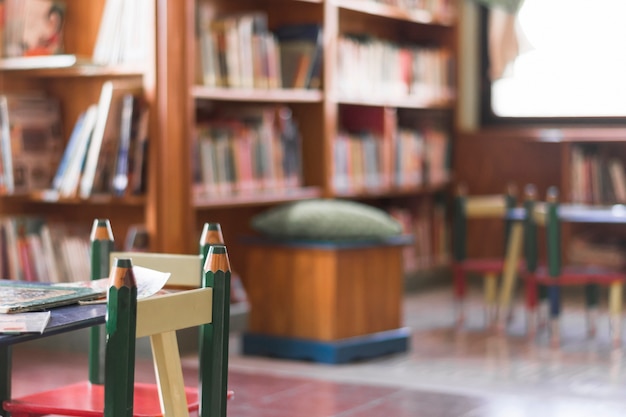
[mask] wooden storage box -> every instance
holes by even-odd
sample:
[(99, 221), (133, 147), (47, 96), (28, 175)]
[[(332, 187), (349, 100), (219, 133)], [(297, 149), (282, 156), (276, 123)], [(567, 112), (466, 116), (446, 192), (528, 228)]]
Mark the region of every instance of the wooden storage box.
[[(364, 346), (367, 338), (376, 334), (379, 341), (381, 332), (394, 331), (394, 340), (402, 324), (403, 272), (402, 252), (403, 246), (411, 242), (409, 236), (382, 242), (358, 243), (325, 243), (279, 242), (264, 240), (250, 242), (246, 259), (245, 283), (250, 303), (248, 337), (262, 337), (265, 351), (272, 342), (294, 340), (302, 342), (327, 342), (331, 344), (351, 338), (366, 337), (355, 345)], [(274, 351), (268, 353), (280, 356), (291, 356)], [(247, 340), (244, 336), (244, 354)], [(402, 339), (406, 336), (403, 330)]]

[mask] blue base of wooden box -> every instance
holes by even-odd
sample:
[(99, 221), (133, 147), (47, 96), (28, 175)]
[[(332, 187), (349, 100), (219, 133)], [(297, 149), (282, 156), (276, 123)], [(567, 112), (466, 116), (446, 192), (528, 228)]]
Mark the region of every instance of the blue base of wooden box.
[(270, 356), (282, 358), (302, 360), (309, 360), (322, 363), (335, 364), (345, 363), (374, 357), (407, 351), (409, 347), (410, 329), (407, 327), (333, 341), (322, 341), (291, 338), (249, 333), (243, 333), (242, 346), (243, 354), (250, 355)]

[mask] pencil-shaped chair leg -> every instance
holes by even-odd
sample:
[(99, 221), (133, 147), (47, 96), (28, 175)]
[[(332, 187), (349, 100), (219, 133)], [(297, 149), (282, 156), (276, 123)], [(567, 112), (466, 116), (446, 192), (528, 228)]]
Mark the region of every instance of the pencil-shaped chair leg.
[(597, 324), (598, 310), (600, 294), (600, 289), (598, 284), (589, 283), (585, 285), (585, 297), (586, 311), (587, 327), (588, 335), (590, 338), (595, 337), (597, 331)]
[[(230, 307), (230, 285), (231, 271), (227, 251), (225, 245), (210, 245), (204, 266), (203, 287), (213, 287), (213, 305), (212, 324), (202, 326), (200, 335), (201, 351), (200, 367), (203, 371), (200, 375), (200, 393), (201, 397), (199, 415), (201, 417), (226, 417), (226, 405), (228, 394), (227, 390), (228, 380), (228, 342)], [(209, 345), (211, 349), (202, 349), (205, 344)], [(210, 357), (204, 357), (205, 352)]]
[(497, 292), (497, 282), (498, 276), (493, 273), (487, 273), (484, 278), (484, 293), (485, 315), (485, 322), (487, 326), (490, 326), (493, 322), (495, 315)]
[(534, 338), (537, 331), (537, 284), (533, 275), (527, 275), (524, 282), (525, 286), (524, 296), (525, 294), (525, 306), (527, 318), (526, 317), (527, 334), (529, 338)]
[(453, 272), (454, 298), (454, 310), (455, 320), (457, 327), (462, 327), (465, 321), (465, 310), (464, 306), (465, 302), (466, 285), (465, 280), (465, 276), (464, 272), (459, 269), (461, 268), (455, 268)]
[(552, 285), (548, 287), (549, 303), (549, 320), (548, 324), (549, 328), (550, 342), (551, 346), (555, 347), (559, 346), (560, 342), (560, 308), (561, 310), (560, 301), (560, 289), (558, 285)]
[(137, 306), (137, 289), (130, 259), (116, 259), (110, 276), (107, 306), (107, 315), (106, 326), (107, 334), (105, 378), (105, 394), (104, 417), (131, 417), (133, 413), (133, 400)]
[(622, 292), (623, 286), (622, 282), (614, 282), (610, 285), (609, 292), (609, 306), (610, 322), (611, 334), (614, 347), (617, 347), (621, 345), (622, 329), (622, 306), (623, 302), (622, 297)]
[[(91, 280), (96, 280), (109, 277), (110, 267), (109, 254), (114, 250), (114, 240), (109, 219), (95, 219), (93, 224), (90, 236), (91, 248)], [(103, 326), (94, 326), (90, 330), (89, 365), (89, 381), (94, 384), (100, 384), (104, 383), (103, 367), (104, 358), (100, 355), (104, 353), (104, 331)]]

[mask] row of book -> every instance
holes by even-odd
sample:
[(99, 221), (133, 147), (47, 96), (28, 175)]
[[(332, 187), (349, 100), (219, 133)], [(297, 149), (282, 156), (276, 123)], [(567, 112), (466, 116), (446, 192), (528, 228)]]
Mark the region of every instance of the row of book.
[(154, 21), (154, 0), (135, 0), (131, 1), (117, 0), (106, 0), (93, 52), (92, 58), (95, 63), (105, 65), (132, 64), (145, 62), (146, 58), (150, 56), (150, 48), (152, 44)]
[(445, 103), (452, 99), (455, 83), (455, 61), (452, 52), (446, 48), (434, 46), (402, 45), (369, 36), (348, 35), (339, 38), (337, 60), (337, 79), (338, 93), (345, 98), (399, 98), (412, 97), (418, 102), (427, 105), (440, 102)]
[(237, 110), (232, 114), (223, 112), (197, 125), (194, 155), (196, 162), (196, 170), (194, 191), (197, 195), (220, 196), (238, 195), (265, 191), (285, 190), (299, 187), (302, 183), (301, 166), (301, 137), (289, 108), (285, 106), (263, 106)]
[(336, 191), (343, 192), (376, 191), (392, 188), (413, 188), (429, 184), (439, 184), (449, 180), (449, 163), (450, 131), (446, 126), (435, 119), (426, 119), (422, 126), (414, 127), (390, 125), (398, 121), (388, 120), (386, 128), (378, 128), (371, 124), (353, 124), (355, 119), (361, 119), (369, 114), (381, 111), (387, 113), (392, 110), (368, 110), (356, 110), (365, 114), (351, 120), (347, 115), (352, 115), (352, 111), (343, 111), (343, 125), (333, 144), (333, 184)]
[(108, 81), (103, 84), (99, 101), (91, 106), (79, 115), (66, 143), (63, 138), (59, 101), (40, 92), (0, 95), (0, 189), (7, 194), (20, 194), (42, 192), (61, 198), (89, 198), (93, 193), (121, 196), (129, 194), (142, 194), (145, 190), (148, 123), (148, 110), (142, 99), (141, 84), (119, 81)]
[(89, 230), (70, 223), (46, 223), (42, 218), (28, 217), (6, 217), (0, 219), (0, 272), (2, 277), (6, 279), (45, 282), (68, 282), (89, 280), (90, 276), (89, 253)]
[[(48, 222), (40, 217), (17, 216), (0, 218), (0, 276), (4, 279), (34, 282), (61, 283), (82, 282), (91, 280), (89, 226), (70, 223)], [(128, 251), (144, 251), (148, 249), (137, 240), (137, 233), (144, 235), (145, 227), (141, 225), (133, 225), (129, 230), (123, 250)], [(234, 273), (231, 294), (231, 303), (247, 303), (247, 295), (239, 276)]]
[(626, 204), (626, 173), (623, 160), (614, 154), (603, 152), (594, 147), (588, 147), (577, 145), (572, 148), (571, 155), (571, 199), (573, 203), (604, 205), (609, 204)]
[(320, 84), (322, 52), (322, 29), (320, 24), (295, 24), (282, 26), (272, 31), (268, 30), (267, 13), (258, 11), (212, 18), (208, 3), (202, 3), (199, 12), (197, 43), (199, 62), (197, 69), (199, 83), (210, 87), (255, 88), (318, 88)]
[(414, 236), (413, 245), (407, 245), (403, 250), (403, 260), (405, 273), (411, 273), (448, 264), (450, 258), (449, 233), (450, 233), (446, 216), (445, 204), (437, 202), (434, 204), (422, 203), (415, 209), (397, 206), (391, 206), (386, 209), (390, 215), (402, 225), (403, 233)]
[(119, 196), (144, 194), (145, 190), (147, 171), (148, 123), (149, 113), (148, 108), (143, 99), (141, 82), (116, 80), (103, 83), (98, 103), (94, 103), (78, 116), (51, 184), (51, 191), (57, 194), (59, 198), (88, 198), (94, 194), (102, 194)]

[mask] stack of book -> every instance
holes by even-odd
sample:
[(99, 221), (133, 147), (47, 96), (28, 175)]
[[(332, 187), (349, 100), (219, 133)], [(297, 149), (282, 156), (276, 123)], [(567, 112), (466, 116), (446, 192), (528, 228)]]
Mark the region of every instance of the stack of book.
[(139, 82), (107, 81), (103, 85), (99, 101), (80, 114), (74, 126), (51, 184), (51, 195), (55, 195), (59, 198), (89, 198), (93, 193), (120, 196), (143, 193), (145, 189), (145, 174), (148, 128), (148, 110), (142, 100), (142, 86)]
[(201, 3), (199, 14), (199, 28), (197, 42), (198, 54), (200, 61), (198, 79), (200, 83), (210, 87), (251, 88), (320, 88), (322, 52), (322, 29), (320, 24), (296, 24), (280, 26), (273, 31), (268, 30), (267, 13), (259, 11), (228, 15), (212, 19), (212, 12), (209, 3)]
[(290, 109), (283, 106), (267, 106), (244, 109), (240, 109), (233, 115), (222, 114), (211, 119), (200, 123), (196, 126), (197, 168), (195, 193), (209, 197), (237, 195), (271, 191), (271, 192), (284, 191), (301, 186), (301, 139), (296, 123), (292, 118)]

